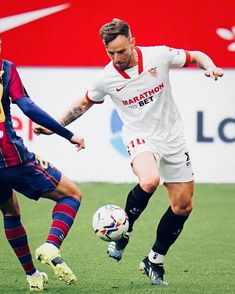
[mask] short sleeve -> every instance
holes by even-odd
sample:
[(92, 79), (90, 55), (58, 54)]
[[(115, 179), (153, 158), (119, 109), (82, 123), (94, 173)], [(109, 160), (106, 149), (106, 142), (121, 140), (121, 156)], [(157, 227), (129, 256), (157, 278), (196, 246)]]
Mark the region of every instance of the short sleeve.
[(103, 71), (94, 81), (91, 85), (91, 86), (88, 90), (86, 96), (87, 100), (92, 102), (95, 103), (103, 103), (104, 101), (104, 97), (106, 96), (105, 87), (105, 81)]
[(16, 68), (14, 64), (12, 62), (10, 70), (9, 85), (9, 94), (12, 99), (12, 102), (22, 97), (28, 97), (28, 95), (21, 81), (20, 77)]
[(191, 59), (190, 52), (183, 49), (180, 49), (172, 48), (165, 46), (163, 46), (166, 56), (167, 62), (170, 67), (181, 67), (186, 66), (190, 63)]

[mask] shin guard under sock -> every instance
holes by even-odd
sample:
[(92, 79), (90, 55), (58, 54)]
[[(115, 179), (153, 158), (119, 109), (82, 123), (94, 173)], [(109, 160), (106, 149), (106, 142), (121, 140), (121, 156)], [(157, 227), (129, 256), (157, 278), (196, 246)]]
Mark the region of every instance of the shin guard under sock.
[(5, 235), (10, 245), (14, 251), (20, 262), (24, 270), (27, 275), (31, 275), (36, 272), (32, 259), (29, 246), (28, 244), (28, 240), (26, 232), (20, 220), (20, 215), (16, 215), (18, 216), (4, 216), (4, 225)]
[(162, 217), (157, 228), (157, 234), (156, 241), (152, 249), (153, 251), (163, 255), (166, 255), (167, 252), (170, 247), (176, 240), (180, 234), (183, 228), (184, 224), (188, 217), (189, 216), (185, 216), (177, 215), (172, 211), (171, 207), (169, 207), (165, 214)]
[(46, 242), (54, 244), (59, 249), (63, 241), (67, 235), (73, 223), (80, 205), (80, 201), (75, 198), (70, 196), (67, 196), (58, 201), (54, 207), (52, 214), (52, 219), (53, 219), (49, 233)]
[(139, 184), (138, 183), (129, 193), (126, 201), (126, 205), (125, 210), (128, 216), (129, 220), (129, 227), (128, 231), (131, 232), (133, 227), (134, 222), (136, 221), (142, 212), (143, 212), (147, 205), (149, 200), (151, 197), (153, 193), (148, 193), (143, 190)]

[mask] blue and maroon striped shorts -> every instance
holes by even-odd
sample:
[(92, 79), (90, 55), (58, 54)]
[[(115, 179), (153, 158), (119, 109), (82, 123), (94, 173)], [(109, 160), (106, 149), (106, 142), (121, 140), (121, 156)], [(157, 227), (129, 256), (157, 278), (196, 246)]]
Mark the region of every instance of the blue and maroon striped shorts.
[(12, 195), (12, 191), (14, 190), (33, 200), (38, 200), (42, 194), (52, 191), (56, 188), (60, 181), (62, 175), (60, 171), (48, 162), (43, 160), (42, 158), (35, 154), (31, 152), (28, 153), (29, 160), (19, 165), (12, 167), (4, 168), (0, 169), (0, 203), (5, 203)]

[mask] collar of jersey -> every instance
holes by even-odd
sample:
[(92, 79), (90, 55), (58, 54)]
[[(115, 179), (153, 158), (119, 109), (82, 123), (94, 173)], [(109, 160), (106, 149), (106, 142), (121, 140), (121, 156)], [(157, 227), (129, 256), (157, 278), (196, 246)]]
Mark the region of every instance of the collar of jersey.
[[(138, 55), (138, 70), (139, 76), (143, 71), (143, 60), (142, 53), (140, 49), (141, 48), (135, 47), (135, 49)], [(126, 79), (131, 79), (131, 77), (124, 71), (123, 71), (114, 64), (113, 63), (114, 68)]]

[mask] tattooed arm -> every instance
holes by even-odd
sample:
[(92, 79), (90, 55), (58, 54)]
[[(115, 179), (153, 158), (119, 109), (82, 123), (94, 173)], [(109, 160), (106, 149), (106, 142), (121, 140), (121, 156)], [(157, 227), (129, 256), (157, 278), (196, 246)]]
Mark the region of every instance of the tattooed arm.
[(194, 63), (198, 65), (198, 67), (199, 67), (205, 70), (205, 76), (213, 78), (215, 80), (219, 79), (218, 78), (223, 76), (223, 71), (222, 69), (217, 67), (208, 55), (200, 51), (189, 51), (191, 56), (191, 63)]
[(88, 102), (86, 98), (86, 97), (83, 98), (75, 101), (63, 115), (59, 120), (59, 121), (63, 126), (67, 126), (68, 125), (74, 121), (86, 112), (93, 104), (92, 102)]
[[(63, 115), (59, 120), (59, 123), (60, 121), (61, 125), (66, 126), (73, 122), (74, 121), (87, 111), (93, 104), (92, 102), (88, 102), (86, 98), (86, 97), (83, 98), (75, 101)], [(49, 135), (53, 134), (53, 132), (37, 124), (33, 124), (33, 128), (32, 126), (33, 131), (36, 135), (45, 134), (45, 135)]]

